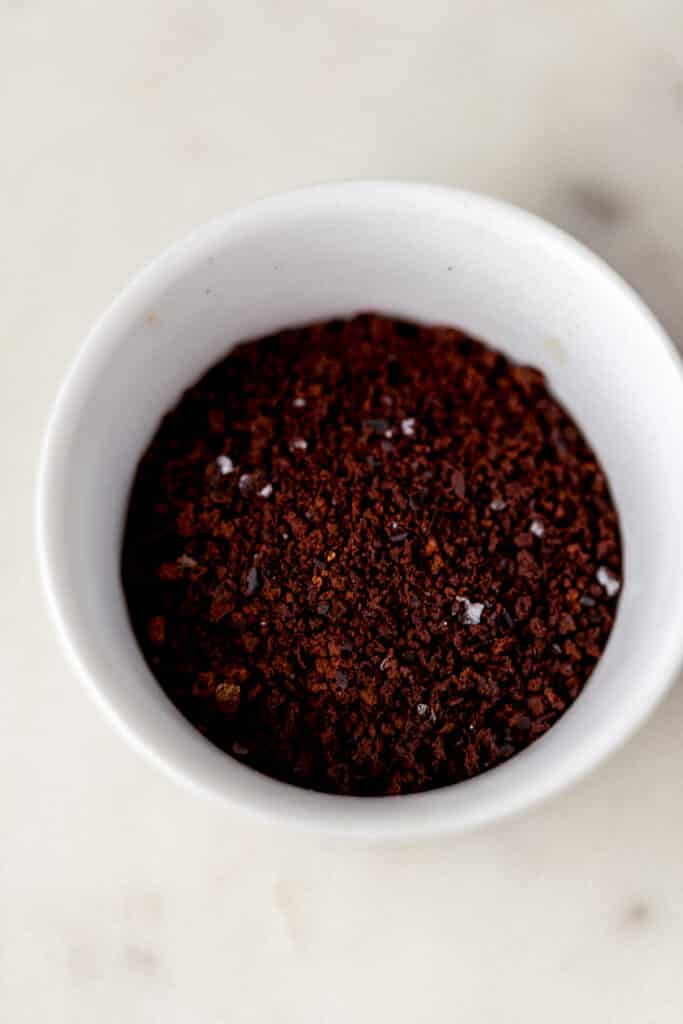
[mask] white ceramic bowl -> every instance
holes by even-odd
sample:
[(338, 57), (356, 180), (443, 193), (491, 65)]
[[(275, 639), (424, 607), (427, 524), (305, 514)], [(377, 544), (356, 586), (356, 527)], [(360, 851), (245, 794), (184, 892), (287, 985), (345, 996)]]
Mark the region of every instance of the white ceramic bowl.
[[(93, 328), (60, 393), (47, 432), (39, 475), (37, 521), (39, 558), (52, 615), (70, 658), (90, 690), (131, 742), (196, 789), (265, 817), (319, 830), (379, 838), (461, 830), (518, 811), (575, 780), (623, 742), (651, 710), (673, 680), (683, 648), (683, 472), (683, 380), (674, 347), (639, 299), (612, 271), (578, 243), (533, 216), (491, 199), (433, 186), (377, 182), (320, 186), (266, 199), (202, 227), (139, 274)], [(544, 737), (505, 764), (473, 780), (425, 794), (386, 798), (337, 797), (309, 792), (266, 778), (219, 751), (190, 726), (164, 695), (145, 664), (129, 626), (119, 575), (120, 544), (129, 488), (137, 462), (163, 414), (187, 386), (237, 342), (288, 325), (371, 310), (464, 327), (518, 360), (543, 368), (553, 389), (581, 426), (605, 465), (621, 518), (626, 579), (608, 648), (577, 702)]]

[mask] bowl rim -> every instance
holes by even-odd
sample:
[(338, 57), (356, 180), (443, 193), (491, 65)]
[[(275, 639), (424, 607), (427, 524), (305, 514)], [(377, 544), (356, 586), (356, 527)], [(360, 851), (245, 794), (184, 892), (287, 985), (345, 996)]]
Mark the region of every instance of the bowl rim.
[[(671, 339), (639, 296), (614, 270), (579, 241), (536, 215), (504, 201), (473, 192), (428, 183), (385, 180), (355, 180), (314, 185), (278, 193), (231, 210), (198, 227), (169, 247), (133, 276), (88, 332), (60, 387), (49, 414), (39, 459), (35, 492), (34, 523), (38, 568), (49, 612), (69, 662), (101, 708), (130, 743), (182, 783), (264, 821), (279, 821), (299, 829), (370, 839), (405, 838), (460, 832), (515, 814), (546, 799), (581, 779), (631, 736), (670, 689), (683, 662), (683, 629), (657, 679), (651, 679), (641, 695), (617, 716), (613, 729), (594, 735), (577, 756), (538, 778), (534, 785), (497, 795), (490, 781), (480, 802), (463, 814), (449, 805), (454, 789), (474, 788), (504, 772), (505, 764), (464, 782), (428, 792), (392, 797), (354, 797), (320, 793), (295, 787), (240, 766), (247, 774), (260, 776), (257, 800), (251, 787), (248, 798), (238, 785), (219, 787), (169, 750), (153, 745), (118, 707), (105, 686), (98, 681), (99, 671), (78, 642), (78, 630), (71, 614), (58, 563), (59, 538), (55, 532), (52, 511), (60, 480), (60, 456), (67, 447), (74, 413), (102, 362), (117, 346), (116, 324), (147, 295), (198, 261), (235, 227), (253, 218), (273, 216), (303, 204), (366, 196), (370, 190), (393, 194), (397, 201), (414, 202), (429, 197), (438, 201), (458, 201), (477, 216), (494, 216), (578, 261), (618, 289), (622, 297), (645, 322), (672, 358), (683, 396), (683, 370), (679, 354)], [(222, 758), (226, 757), (178, 714), (193, 735), (194, 746)]]

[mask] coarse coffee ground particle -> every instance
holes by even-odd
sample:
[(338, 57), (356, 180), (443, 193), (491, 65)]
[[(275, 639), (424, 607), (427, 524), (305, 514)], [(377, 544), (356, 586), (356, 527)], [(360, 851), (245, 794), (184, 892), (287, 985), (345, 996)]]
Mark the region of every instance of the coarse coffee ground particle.
[(603, 470), (574, 422), (547, 390), (542, 373), (519, 365), (455, 329), (423, 327), (373, 314), (290, 330), (239, 346), (208, 372), (168, 414), (137, 469), (125, 537), (122, 575), (132, 622), (148, 664), (167, 694), (190, 721), (221, 749), (265, 773), (298, 785), (343, 794), (396, 794), (431, 789), (471, 777), (504, 761), (545, 732), (577, 697), (603, 650), (614, 620), (622, 572), (618, 521)]

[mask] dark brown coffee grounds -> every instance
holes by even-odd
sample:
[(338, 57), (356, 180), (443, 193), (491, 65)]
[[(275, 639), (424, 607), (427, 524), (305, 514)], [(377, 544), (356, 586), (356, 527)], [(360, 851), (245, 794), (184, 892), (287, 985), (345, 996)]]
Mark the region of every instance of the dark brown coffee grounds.
[(371, 314), (288, 331), (240, 346), (205, 375), (166, 417), (137, 471), (124, 544), (123, 580), (132, 622), (151, 669), (173, 702), (214, 744), (269, 775), (306, 787), (345, 794), (395, 794), (429, 789), (471, 777), (511, 757), (547, 730), (577, 697), (604, 648), (614, 620), (622, 570), (618, 521), (602, 469), (577, 427), (547, 389), (541, 372), (518, 365), (454, 329), (421, 327)]

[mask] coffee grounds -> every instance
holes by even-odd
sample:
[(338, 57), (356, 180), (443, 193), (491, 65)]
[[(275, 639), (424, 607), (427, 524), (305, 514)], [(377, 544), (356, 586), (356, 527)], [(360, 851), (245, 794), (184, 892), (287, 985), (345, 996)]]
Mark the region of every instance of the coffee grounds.
[(132, 494), (123, 553), (123, 580), (132, 622), (150, 668), (175, 705), (213, 743), (259, 771), (297, 785), (342, 794), (396, 794), (425, 790), (472, 777), (510, 758), (546, 731), (576, 699), (605, 647), (613, 623), (622, 573), (618, 518), (597, 458), (536, 369), (520, 366), (455, 329), (424, 327), (371, 314), (287, 331), (237, 347), (190, 389), (165, 419), (140, 463)]

